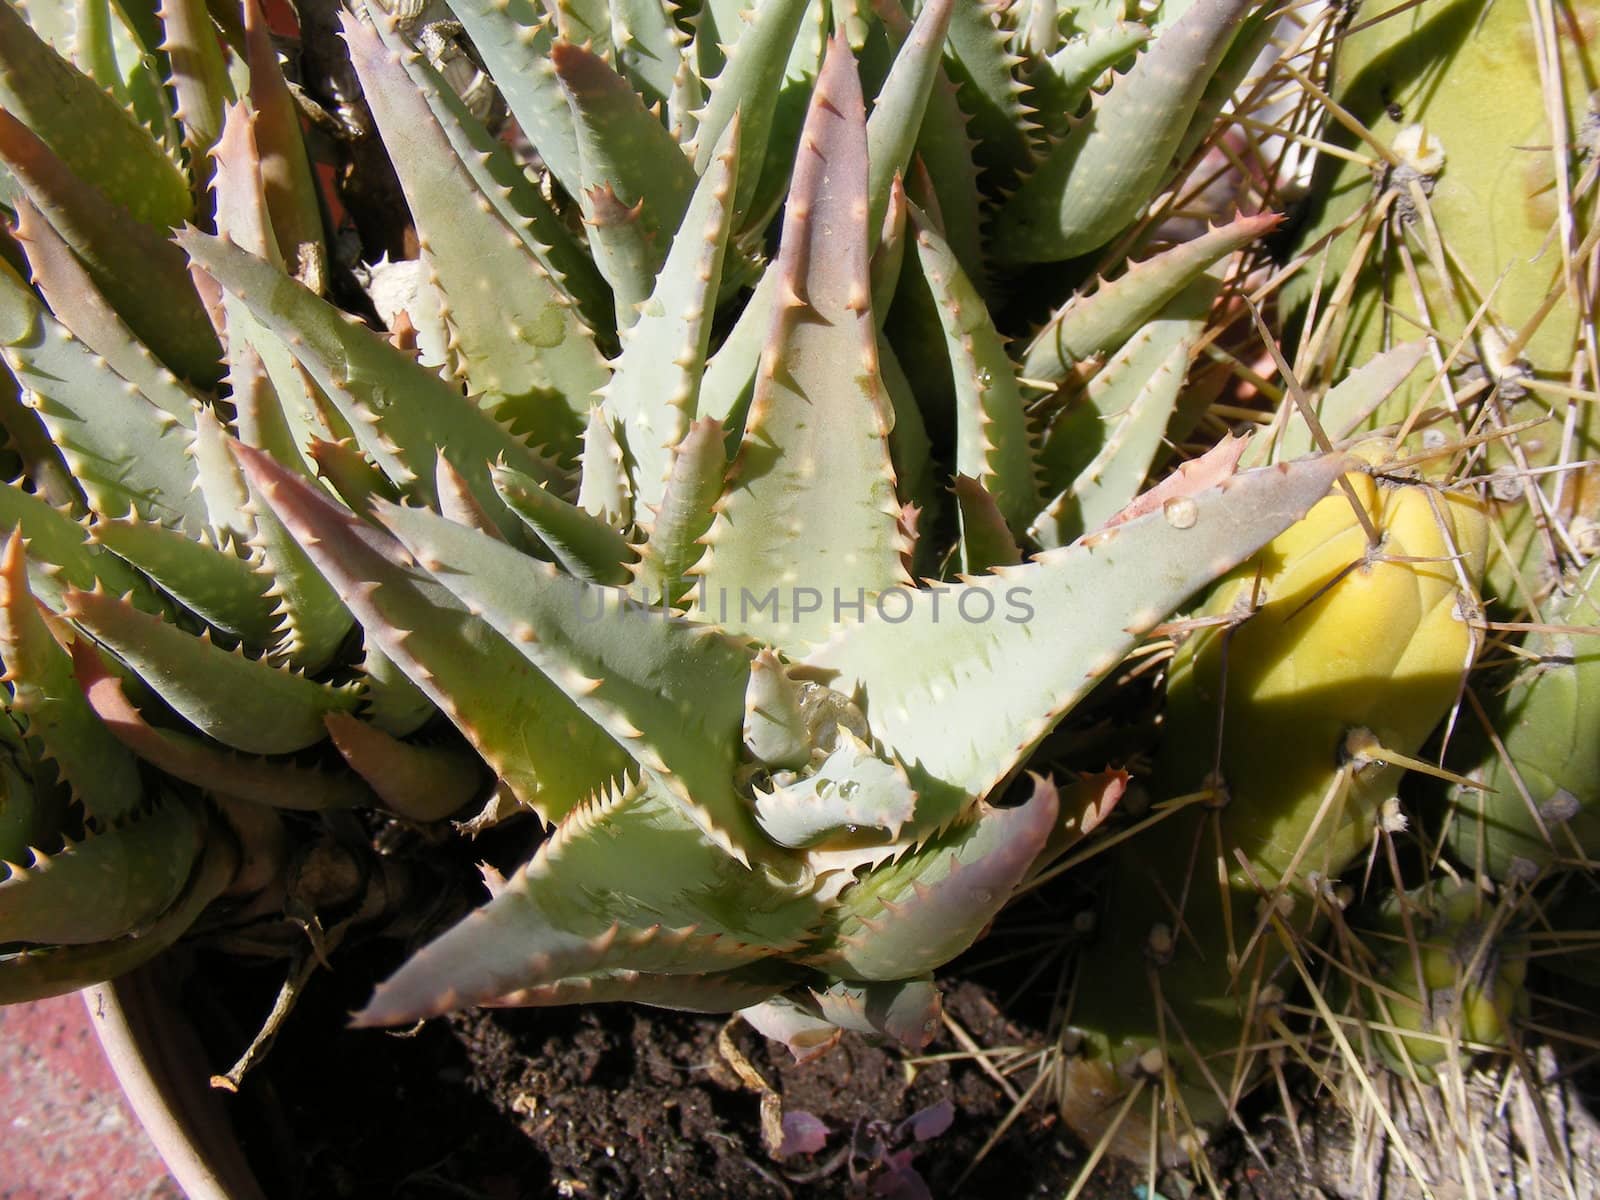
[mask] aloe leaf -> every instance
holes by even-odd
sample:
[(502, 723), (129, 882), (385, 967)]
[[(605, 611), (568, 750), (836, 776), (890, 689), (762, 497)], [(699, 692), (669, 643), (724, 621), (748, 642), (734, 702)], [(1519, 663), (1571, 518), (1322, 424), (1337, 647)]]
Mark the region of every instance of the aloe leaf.
[(0, 942), (81, 945), (143, 932), (180, 897), (202, 852), (208, 822), (191, 804), (169, 797), (148, 814), (132, 815), (102, 832), (94, 833), (51, 854), (35, 851), (30, 862), (10, 865), (9, 875), (0, 880)]
[(481, 761), (464, 748), (453, 745), (430, 746), (401, 742), (379, 728), (345, 713), (327, 713), (325, 722), (329, 737), (349, 765), (369, 784), (388, 810), (416, 822), (440, 821), (461, 809), (483, 790), (487, 780)]
[(9, 3), (0, 10), (0, 107), (29, 128), (74, 172), (101, 189), (113, 202), (121, 205), (139, 222), (162, 228), (181, 224), (193, 213), (193, 203), (183, 173), (142, 126), (109, 95), (41, 40)]
[(702, 827), (740, 857), (758, 842), (745, 802), (732, 789), (749, 658), (743, 647), (714, 630), (677, 621), (643, 608), (621, 591), (583, 583), (508, 547), (423, 510), (383, 506), (378, 515), (418, 561), (502, 635), (672, 794), (678, 796)]
[(917, 253), (943, 328), (956, 397), (956, 471), (979, 480), (1013, 528), (1022, 529), (1037, 511), (1039, 490), (1035, 458), (1024, 402), (1010, 357), (981, 296), (962, 270), (952, 250), (919, 212), (912, 210)]
[(445, 713), (519, 799), (548, 820), (555, 820), (624, 768), (628, 757), (603, 731), (487, 624), (413, 563), (394, 539), (337, 507), (306, 480), (297, 478), (261, 453), (240, 446), (237, 452), (253, 489), (296, 538), (362, 624), (369, 644), (402, 669), (420, 691)]
[(694, 159), (695, 172), (703, 176), (720, 154), (718, 145), (737, 115), (741, 129), (742, 149), (732, 207), (736, 226), (747, 229), (765, 156), (774, 113), (792, 47), (795, 43), (811, 0), (774, 0), (751, 8), (751, 20), (729, 45), (726, 59), (717, 76), (709, 81), (710, 99), (698, 119)]
[[(758, 872), (753, 873), (710, 841), (670, 795), (642, 783), (600, 796), (568, 816), (533, 858), (485, 905), (419, 952), (379, 988), (357, 1024), (394, 1024), (576, 976), (620, 970), (699, 975), (731, 969), (795, 945), (817, 914), (814, 902)], [(685, 877), (697, 880), (692, 892), (681, 886)]]
[(184, 129), (185, 143), (194, 162), (204, 162), (204, 155), (221, 133), (223, 108), (234, 99), (220, 43), (203, 0), (163, 0), (160, 15), (165, 36), (161, 48), (168, 59), (170, 83), (176, 100), (175, 115)]
[(283, 76), (259, 0), (243, 0), (244, 46), (249, 77), (248, 98), (255, 115), (254, 132), (260, 155), (260, 174), (270, 221), (282, 260), (304, 270), (306, 253), (320, 253), (324, 245), (323, 219), (318, 191), (302, 135), (298, 106)]
[(1027, 89), (1014, 72), (1020, 60), (1008, 50), (1007, 37), (998, 25), (998, 6), (990, 0), (971, 0), (957, 5), (949, 29), (952, 72), (964, 110), (971, 114), (970, 130), (977, 140), (977, 160), (995, 174), (997, 184), (1008, 188), (1033, 165), (1033, 153), (1029, 135), (1033, 125), (1030, 108), (1021, 99)]
[(200, 738), (152, 727), (126, 698), (121, 683), (87, 639), (78, 639), (72, 646), (74, 671), (92, 709), (114, 736), (141, 759), (170, 776), (217, 794), (283, 809), (316, 811), (370, 804), (373, 798), (365, 786), (347, 773), (332, 775), (279, 760), (255, 757), (222, 750)]
[(913, 1050), (927, 1046), (942, 1029), (942, 1008), (939, 990), (930, 977), (914, 979), (864, 983), (838, 981), (822, 991), (810, 991), (809, 999), (828, 1023), (837, 1028), (870, 1035), (886, 1036)]
[(793, 783), (767, 791), (757, 790), (755, 798), (756, 819), (763, 832), (779, 845), (795, 849), (811, 846), (842, 833), (878, 833), (885, 842), (895, 840), (914, 813), (917, 798), (903, 769), (876, 756), (869, 746), (842, 729), (839, 744), (813, 772)]
[(991, 236), (995, 257), (1010, 264), (1068, 259), (1095, 250), (1130, 225), (1174, 166), (1173, 158), (1185, 135), (1187, 115), (1199, 100), (1254, 0), (1197, 0), (1157, 40), (1066, 135), (1000, 210)]
[(627, 565), (635, 556), (626, 539), (608, 523), (557, 497), (531, 478), (503, 468), (493, 472), (495, 486), (506, 506), (527, 524), (530, 530), (572, 577), (600, 585), (620, 586), (632, 577)]
[(1069, 41), (1034, 65), (1028, 77), (1033, 90), (1031, 98), (1044, 131), (1053, 138), (1064, 135), (1070, 127), (1070, 119), (1088, 97), (1092, 83), (1105, 71), (1145, 46), (1153, 34), (1149, 26), (1135, 21), (1118, 20), (1107, 26), (1093, 29)]
[(686, 589), (686, 577), (705, 551), (700, 539), (711, 526), (714, 504), (722, 490), (727, 464), (722, 425), (717, 419), (709, 417), (694, 421), (673, 450), (669, 476), (637, 562), (630, 567), (636, 591), (650, 604), (677, 605)]
[(313, 441), (308, 450), (316, 466), (316, 473), (337, 495), (351, 511), (370, 519), (375, 502), (380, 499), (398, 501), (400, 492), (383, 473), (369, 460), (351, 438), (338, 442)]
[(20, 387), (8, 369), (0, 367), (0, 437), (21, 465), (21, 477), (15, 482), (20, 488), (24, 479), (39, 498), (49, 504), (73, 512), (87, 512), (84, 497), (59, 450), (37, 413), (23, 402)]
[(894, 980), (917, 976), (944, 964), (968, 947), (1002, 908), (1044, 847), (1059, 815), (1058, 795), (1053, 783), (1036, 776), (1032, 796), (1023, 806), (996, 809), (980, 803), (976, 819), (955, 826), (875, 870), (844, 890), (830, 916), (823, 948), (810, 954), (811, 963), (858, 980)]
[(1055, 312), (1030, 341), (1022, 359), (1021, 376), (1050, 384), (1065, 382), (1080, 363), (1114, 351), (1204, 273), (1228, 256), (1276, 228), (1282, 219), (1276, 213), (1242, 217), (1149, 258), (1131, 264), (1122, 274), (1079, 294)]
[[(875, 325), (871, 311), (865, 214), (867, 173), (864, 111), (849, 48), (836, 36), (818, 81), (801, 148), (778, 259), (778, 301), (743, 437), (700, 569), (708, 586), (740, 602), (747, 592), (773, 596), (774, 614), (739, 611), (729, 619), (734, 628), (763, 632), (783, 648), (802, 644), (825, 630), (832, 616), (825, 599), (876, 591), (903, 580), (899, 511), (887, 443), (891, 415), (878, 372)], [(819, 595), (817, 607), (804, 613), (800, 593), (809, 588)], [(779, 543), (766, 532), (777, 527), (789, 535)]]
[(636, 306), (647, 298), (688, 204), (696, 179), (695, 169), (658, 119), (646, 110), (638, 96), (602, 59), (569, 43), (556, 42), (549, 56), (571, 108), (576, 135), (581, 178), (579, 194), (596, 262), (613, 288), (619, 329), (633, 324)]
[[(1060, 719), (1150, 629), (1209, 580), (1236, 565), (1319, 501), (1348, 463), (1340, 456), (1242, 474), (1192, 496), (1174, 497), (1165, 509), (1125, 522), (1011, 568), (965, 582), (953, 597), (949, 589), (895, 593), (879, 599), (864, 622), (844, 628), (806, 658), (803, 665), (831, 673), (830, 686), (858, 699), (876, 736), (907, 768), (920, 791), (924, 779), (941, 781), (971, 796), (984, 796), (1005, 779)], [(951, 637), (951, 618), (962, 623), (967, 636)]]
[(170, 596), (228, 636), (258, 650), (271, 646), (278, 638), (278, 617), (267, 594), (272, 581), (258, 572), (251, 563), (207, 541), (197, 541), (176, 530), (137, 520), (100, 520), (91, 529), (92, 540), (143, 571)]
[(755, 196), (740, 226), (742, 233), (750, 237), (766, 229), (786, 199), (794, 167), (798, 142), (830, 32), (830, 5), (820, 0), (812, 0), (803, 16), (800, 28), (789, 50), (766, 138), (766, 148)]
[(573, 197), (582, 191), (582, 180), (573, 118), (550, 58), (555, 36), (554, 26), (536, 0), (446, 0), (463, 27), (506, 100), (509, 110), (559, 184)]
[[(370, 636), (366, 641), (361, 669), (363, 692), (363, 719), (397, 739), (414, 733), (440, 712), (432, 701), (381, 648)], [(520, 803), (512, 794), (511, 807), (520, 809)]]
[(151, 403), (192, 429), (198, 397), (158, 361), (99, 292), (85, 268), (67, 244), (29, 201), (20, 198), (16, 206), (17, 221), (16, 236), (24, 249), (33, 278), (54, 317)]
[(610, 0), (610, 15), (616, 63), (637, 89), (654, 101), (665, 101), (671, 93), (687, 38), (673, 20), (675, 6), (656, 0)]
[(1056, 493), (1029, 531), (1045, 547), (1065, 545), (1098, 526), (1133, 499), (1154, 462), (1182, 388), (1192, 347), (1204, 329), (1205, 316), (1217, 288), (1214, 280), (1202, 279), (1124, 344), (1091, 379), (1079, 397), (1049, 425), (1039, 457), (1048, 491)]
[[(915, 156), (925, 164), (944, 222), (944, 231), (969, 279), (984, 279), (984, 262), (980, 234), (987, 220), (982, 211), (975, 158), (976, 144), (968, 134), (968, 117), (960, 106), (957, 90), (942, 64), (934, 71), (915, 144)], [(882, 22), (892, 47), (899, 51), (914, 29), (899, 0), (874, 0), (873, 9)]]
[(266, 262), (231, 244), (190, 230), (178, 236), (181, 246), (233, 296), (247, 305), (254, 316), (288, 343), (292, 352), (348, 420), (363, 448), (392, 481), (432, 500), (438, 453), (443, 453), (466, 478), (479, 502), (498, 517), (508, 533), (513, 520), (501, 507), (489, 479), (489, 464), (499, 460), (541, 480), (553, 479), (551, 467), (452, 386)]
[(89, 541), (86, 529), (73, 518), (14, 484), (0, 488), (0, 528), (18, 529), (29, 542), (28, 582), (35, 595), (54, 611), (60, 611), (62, 591), (68, 586), (88, 590), (98, 586), (111, 593), (130, 597), (139, 607), (152, 611), (162, 611), (163, 607), (146, 580), (122, 561)]
[(623, 452), (612, 421), (604, 408), (597, 404), (590, 409), (588, 422), (584, 435), (584, 447), (577, 505), (593, 516), (619, 528), (626, 527), (633, 519), (633, 491)]
[(70, 657), (55, 640), (37, 609), (29, 584), (21, 530), (12, 530), (0, 562), (0, 658), (5, 662), (9, 712), (25, 718), (27, 733), (56, 765), (57, 774), (84, 806), (86, 814), (97, 821), (112, 822), (135, 810), (142, 797), (142, 783), (132, 757), (95, 718), (73, 674)]
[[(1157, 365), (1146, 375), (1120, 357), (1096, 378), (1096, 383), (1110, 374), (1122, 388), (1108, 383), (1099, 402), (1111, 408), (1113, 425), (1093, 459), (1076, 474), (1070, 485), (1052, 500), (1030, 526), (1029, 533), (1041, 547), (1049, 548), (1068, 544), (1082, 534), (1098, 527), (1128, 504), (1139, 491), (1159, 451), (1187, 372), (1193, 334), (1165, 347), (1165, 355), (1154, 355)], [(1128, 373), (1143, 375), (1143, 382), (1129, 386)], [(1146, 356), (1135, 356), (1142, 367)]]
[(74, 175), (48, 147), (9, 113), (0, 108), (0, 155), (34, 204), (83, 261), (98, 288), (139, 337), (169, 368), (199, 385), (208, 386), (217, 379), (220, 345), (180, 254), (149, 225), (130, 220), (126, 210)]
[(136, 937), (132, 936), (84, 946), (62, 946), (25, 950), (0, 956), (0, 1005), (64, 994), (129, 971), (159, 954), (189, 930), (204, 910), (233, 881), (238, 864), (238, 853), (228, 838), (214, 837), (207, 840), (205, 853), (178, 902)]
[(868, 193), (868, 225), (875, 248), (896, 177), (905, 175), (922, 129), (931, 94), (941, 71), (942, 53), (957, 0), (931, 0), (923, 6), (909, 35), (899, 47), (889, 74), (879, 91), (867, 123), (869, 172)]
[[(1393, 395), (1429, 355), (1428, 342), (1420, 340), (1401, 344), (1375, 354), (1369, 361), (1347, 373), (1341, 381), (1311, 403), (1320, 425), (1336, 445), (1369, 426), (1368, 421), (1383, 402)], [(1282, 405), (1275, 436), (1264, 435), (1253, 442), (1245, 465), (1257, 465), (1253, 460), (1282, 462), (1313, 452), (1316, 443), (1309, 425), (1299, 417), (1293, 405)]]
[(649, 300), (641, 307), (637, 322), (622, 334), (622, 351), (603, 393), (603, 405), (620, 435), (635, 502), (652, 510), (660, 503), (672, 464), (672, 454), (696, 414), (700, 379), (704, 374), (717, 293), (732, 221), (732, 182), (741, 153), (741, 123), (737, 118), (727, 125), (715, 157), (707, 164)]
[(759, 962), (748, 967), (706, 974), (667, 974), (625, 970), (602, 971), (532, 987), (526, 987), (484, 1003), (484, 1007), (537, 1007), (614, 1002), (627, 1002), (693, 1012), (716, 1013), (729, 1012), (760, 1003), (792, 984), (795, 972), (783, 970), (781, 965)]
[(585, 320), (606, 339), (614, 336), (614, 317), (610, 290), (584, 247), (542, 195), (537, 184), (425, 57), (414, 55), (389, 20), (376, 20), (377, 32), (391, 51), (400, 52), (400, 63), (453, 147), (457, 159), (472, 177), (480, 194), (491, 204), (504, 223), (555, 279), (563, 292), (575, 299)]
[(995, 500), (979, 481), (969, 476), (958, 474), (954, 481), (960, 532), (959, 546), (961, 573), (968, 576), (980, 575), (998, 566), (1011, 566), (1022, 562), (1021, 552), (1006, 520)]
[(502, 420), (508, 420), (533, 443), (572, 457), (592, 392), (606, 382), (607, 372), (592, 335), (573, 304), (525, 242), (505, 221), (458, 156), (423, 95), (399, 64), (406, 55), (420, 62), (417, 52), (386, 49), (375, 33), (347, 14), (342, 19), (346, 44), (408, 201), (424, 256), (444, 296), (444, 315), (474, 394)]
[(167, 703), (194, 726), (225, 745), (249, 753), (266, 755), (290, 753), (324, 740), (322, 717), (327, 712), (353, 708), (357, 696), (219, 647), (102, 593), (68, 592), (64, 616), (118, 656)]
[(174, 523), (197, 535), (208, 526), (202, 495), (192, 490), (194, 479), (189, 453), (194, 435), (173, 417), (148, 401), (56, 322), (7, 264), (0, 264), (0, 336), (7, 364), (64, 455), (95, 511), (105, 516), (120, 516), (132, 511), (147, 519)]

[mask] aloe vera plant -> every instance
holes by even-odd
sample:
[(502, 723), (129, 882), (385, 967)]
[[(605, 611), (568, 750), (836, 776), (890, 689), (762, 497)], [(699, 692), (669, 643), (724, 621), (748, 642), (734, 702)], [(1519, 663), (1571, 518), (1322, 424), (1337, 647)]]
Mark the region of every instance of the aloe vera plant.
[[(452, 5), (550, 176), (542, 191), (384, 12), (344, 20), (350, 55), (416, 222), (423, 283), (381, 336), (327, 302), (273, 57), (254, 51), (216, 71), (200, 6), (172, 6), (162, 43), (180, 107), (163, 123), (107, 126), (119, 160), (186, 183), (169, 211), (132, 211), (105, 153), (81, 153), (57, 114), (18, 103), (0, 150), (17, 184), (18, 238), (39, 291), (4, 273), (5, 359), (21, 390), (6, 425), (21, 474), (7, 490), (11, 755), (4, 973), (13, 995), (72, 986), (151, 952), (243, 871), (253, 836), (239, 804), (319, 811), (367, 805), (419, 823), (467, 810), (497, 780), (493, 811), (530, 811), (555, 828), (530, 862), (378, 989), (362, 1021), (396, 1023), (462, 1006), (620, 999), (728, 1011), (815, 1046), (818, 1028), (866, 1028), (921, 1045), (938, 1011), (929, 973), (968, 946), (1017, 889), (1106, 816), (1121, 777), (1034, 781), (1014, 807), (1002, 803), (1032, 749), (1151, 626), (1311, 508), (1347, 464), (1336, 455), (1236, 474), (1226, 461), (1172, 480), (1137, 503), (1216, 277), (1204, 274), (1271, 225), (1247, 218), (1069, 294), (1017, 370), (985, 305), (986, 261), (1057, 256), (1103, 245), (1167, 179), (1165, 159), (1092, 192), (1031, 140), (988, 125), (977, 156), (937, 115), (955, 96), (942, 59), (949, 44), (962, 85), (1002, 100), (1013, 66), (988, 11), (930, 2), (913, 23), (888, 4), (874, 14), (894, 54), (868, 103), (848, 40), (821, 36), (812, 5), (774, 2), (738, 31), (640, 6), (605, 39), (570, 9), (552, 24), (525, 5)], [(1090, 159), (1142, 128), (1188, 114), (1225, 53), (1239, 6), (1201, 4), (1172, 24), (1070, 139)], [(1065, 380), (1083, 358), (1118, 352), (1087, 401), (1115, 414), (1122, 395), (1139, 397), (1119, 450), (1093, 454), (1079, 416), (1028, 406), (1023, 381)], [(30, 896), (68, 896), (103, 855), (129, 878), (126, 918), (108, 925)], [(986, 200), (991, 149), (1034, 180), (1002, 213), (992, 245), (943, 220)], [(910, 391), (899, 363), (909, 354), (942, 362), (951, 410)], [(182, 814), (195, 848), (153, 879), (142, 850)], [(885, 334), (900, 280), (919, 276), (934, 319)], [(13, 18), (0, 57), (53, 54)], [(938, 545), (942, 479), (955, 478), (954, 550)], [(47, 69), (86, 95), (99, 81), (52, 56)], [(130, 300), (153, 276), (171, 281), (167, 309)], [(1157, 390), (1140, 380), (1141, 352), (1165, 364)], [(963, 170), (931, 180), (916, 164), (959, 160)], [(950, 452), (932, 450), (928, 426), (954, 431)], [(921, 563), (950, 564), (943, 579), (915, 580)]]

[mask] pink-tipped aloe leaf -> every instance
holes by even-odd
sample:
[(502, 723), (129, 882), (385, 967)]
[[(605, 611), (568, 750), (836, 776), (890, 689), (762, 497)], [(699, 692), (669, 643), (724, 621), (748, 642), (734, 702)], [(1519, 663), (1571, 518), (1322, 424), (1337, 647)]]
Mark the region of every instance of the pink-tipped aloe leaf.
[[(745, 433), (699, 569), (711, 590), (734, 597), (775, 591), (775, 616), (745, 610), (730, 614), (730, 624), (790, 648), (820, 637), (831, 622), (831, 598), (878, 592), (903, 580), (899, 511), (887, 442), (891, 416), (879, 374), (868, 270), (866, 124), (859, 84), (847, 44), (835, 37), (819, 78), (802, 140), (778, 260), (777, 306), (757, 377)], [(817, 610), (806, 612), (802, 588), (824, 597)]]

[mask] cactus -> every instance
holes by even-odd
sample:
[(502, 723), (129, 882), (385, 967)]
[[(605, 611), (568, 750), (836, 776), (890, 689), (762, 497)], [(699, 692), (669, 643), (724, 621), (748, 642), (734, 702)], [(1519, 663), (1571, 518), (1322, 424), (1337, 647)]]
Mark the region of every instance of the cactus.
[(1346, 476), (1349, 492), (1330, 496), (1217, 587), (1198, 611), (1199, 628), (1180, 644), (1169, 671), (1167, 726), (1149, 788), (1174, 813), (1114, 855), (1103, 917), (1082, 965), (1070, 1021), (1080, 1040), (1079, 1053), (1064, 1064), (1061, 1102), (1065, 1116), (1084, 1136), (1139, 1160), (1149, 1156), (1156, 1131), (1116, 1119), (1122, 1099), (1136, 1086), (1155, 1085), (1165, 1097), (1159, 1153), (1176, 1162), (1231, 1111), (1235, 1098), (1265, 1067), (1256, 1048), (1284, 992), (1295, 984), (1292, 960), (1322, 921), (1339, 875), (1366, 850), (1406, 763), (1455, 701), (1478, 640), (1467, 619), (1476, 611), (1475, 581), (1483, 566), (1485, 523), (1476, 498), (1384, 469), (1393, 448), (1381, 440), (1357, 448), (1374, 473)]
[[(1118, 773), (1011, 788), (1035, 746), (1153, 625), (1311, 508), (1348, 464), (1336, 454), (1239, 473), (1221, 459), (1138, 501), (1221, 263), (1273, 223), (1250, 217), (1144, 259), (1108, 282), (1074, 271), (1022, 376), (984, 300), (987, 264), (1096, 248), (1122, 229), (1171, 172), (1144, 166), (1092, 200), (1058, 154), (1036, 164), (1026, 116), (1006, 101), (973, 149), (936, 116), (953, 94), (941, 50), (953, 46), (962, 90), (1021, 88), (986, 11), (930, 2), (911, 24), (890, 4), (873, 15), (897, 54), (864, 83), (845, 38), (814, 39), (811, 5), (771, 3), (740, 31), (632, 5), (626, 29), (537, 22), (528, 5), (451, 4), (550, 176), (542, 190), (387, 12), (343, 21), (352, 62), (409, 204), (421, 250), (414, 288), (381, 336), (331, 305), (276, 71), (251, 8), (240, 62), (219, 64), (201, 6), (169, 5), (164, 49), (178, 107), (158, 126), (107, 124), (121, 158), (182, 179), (199, 204), (129, 212), (123, 169), (80, 145), (0, 44), (19, 102), (0, 149), (19, 187), (17, 237), (40, 293), (0, 272), (6, 362), (21, 389), (5, 423), (22, 472), (7, 492), (9, 734), (4, 977), (12, 995), (41, 990), (34, 967), (82, 942), (152, 952), (243, 873), (259, 827), (239, 807), (382, 809), (398, 820), (431, 823), (485, 801), (485, 763), (498, 786), (486, 812), (529, 811), (554, 828), (531, 860), (378, 989), (360, 1021), (398, 1023), (468, 1005), (628, 1000), (875, 1031), (922, 1045), (938, 1009), (929, 974), (973, 942), (1015, 891), (1101, 822), (1122, 788)], [(1164, 125), (1192, 107), (1230, 41), (1233, 9), (1202, 4), (1149, 44), (1160, 60), (1075, 97), (1104, 112), (1069, 136), (1091, 160), (1151, 118), (1137, 97), (1160, 92)], [(1164, 381), (1113, 445), (1084, 458), (1082, 421), (1059, 401), (1040, 416), (1025, 391), (1123, 348), (1161, 356)], [(985, 174), (1000, 160), (1029, 176), (1014, 209), (1032, 233), (980, 244), (944, 218), (991, 201)], [(131, 898), (119, 920), (80, 914), (82, 879), (113, 859)], [(953, 409), (912, 392), (900, 368), (937, 363)], [(886, 320), (906, 278), (931, 298), (932, 322)], [(187, 853), (151, 867), (150, 848), (177, 828)], [(1102, 407), (1134, 383), (1136, 368), (1108, 368)], [(47, 68), (85, 94), (97, 85), (65, 59)], [(948, 479), (960, 502), (954, 546), (942, 534)], [(915, 580), (911, 564), (960, 562), (938, 579)], [(1162, 323), (1176, 302), (1191, 316), (1175, 341)], [(922, 164), (965, 161), (930, 187)], [(170, 306), (134, 303), (158, 279)]]

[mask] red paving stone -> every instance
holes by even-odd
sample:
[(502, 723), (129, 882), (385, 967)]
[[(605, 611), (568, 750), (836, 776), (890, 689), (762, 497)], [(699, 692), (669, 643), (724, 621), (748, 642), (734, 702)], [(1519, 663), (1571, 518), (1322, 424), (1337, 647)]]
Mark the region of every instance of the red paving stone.
[(137, 1120), (123, 1100), (77, 995), (70, 995), (23, 1005), (0, 1007), (0, 1200), (181, 1200), (182, 1193), (171, 1180)]

